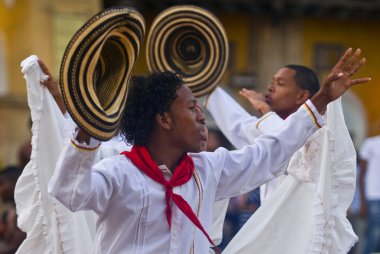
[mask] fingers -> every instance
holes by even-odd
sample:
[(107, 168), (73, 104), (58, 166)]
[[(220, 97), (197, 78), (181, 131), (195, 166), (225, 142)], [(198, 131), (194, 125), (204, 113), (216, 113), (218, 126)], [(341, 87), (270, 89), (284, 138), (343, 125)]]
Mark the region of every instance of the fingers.
[(332, 73), (325, 79), (324, 83), (327, 84), (331, 83), (341, 78), (342, 76), (343, 78), (343, 73)]
[(38, 59), (38, 64), (39, 62), (40, 67), (44, 74), (49, 76), (49, 77), (48, 79), (52, 78), (51, 77), (50, 71), (49, 70), (42, 60)]
[(366, 58), (362, 58), (361, 60), (356, 63), (351, 68), (351, 70), (349, 70), (349, 75), (350, 77), (356, 73), (366, 62)]
[(350, 81), (351, 86), (352, 85), (356, 85), (366, 83), (370, 81), (372, 79), (370, 78), (361, 78), (357, 79), (354, 79)]
[(348, 48), (350, 49), (347, 49), (345, 53), (343, 55), (339, 60), (337, 64), (334, 67), (334, 69), (343, 69), (346, 64), (349, 60), (351, 58), (352, 48)]
[(351, 68), (352, 70), (353, 66), (356, 66), (358, 62), (358, 60), (360, 57), (361, 53), (361, 49), (357, 49), (350, 59), (348, 59), (344, 67), (343, 66), (343, 70), (350, 74), (352, 75), (353, 73), (351, 74)]
[(249, 90), (244, 88), (243, 89), (239, 91), (239, 94), (244, 97), (248, 99), (253, 98), (261, 98), (262, 96), (262, 94), (257, 92), (253, 90)]

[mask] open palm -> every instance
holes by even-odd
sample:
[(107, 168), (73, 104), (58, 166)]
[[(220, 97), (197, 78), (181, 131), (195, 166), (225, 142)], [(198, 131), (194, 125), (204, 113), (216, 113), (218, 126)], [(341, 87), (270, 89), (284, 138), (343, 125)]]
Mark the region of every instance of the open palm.
[(350, 47), (339, 60), (330, 73), (324, 81), (322, 85), (321, 92), (326, 95), (329, 99), (329, 101), (333, 101), (338, 98), (347, 90), (351, 87), (351, 86), (368, 82), (371, 78), (362, 78), (354, 79), (350, 78), (366, 63), (366, 59), (361, 57), (361, 50), (357, 49), (353, 54), (353, 51)]

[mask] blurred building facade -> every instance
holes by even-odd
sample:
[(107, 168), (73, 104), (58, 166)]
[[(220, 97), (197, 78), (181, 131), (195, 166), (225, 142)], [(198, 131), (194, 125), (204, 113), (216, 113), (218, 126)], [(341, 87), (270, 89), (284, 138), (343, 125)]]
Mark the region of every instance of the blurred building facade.
[[(62, 55), (67, 44), (74, 32), (90, 17), (104, 7), (123, 5), (131, 6), (139, 10), (145, 17), (148, 31), (153, 18), (161, 11), (170, 6), (178, 4), (194, 4), (209, 9), (220, 19), (226, 30), (230, 45), (230, 63), (221, 83), (236, 93), (242, 86), (263, 91), (275, 72), (284, 65), (290, 63), (306, 65), (316, 70), (321, 77), (329, 70), (344, 50), (349, 47), (361, 47), (367, 58), (367, 63), (359, 75), (372, 77), (371, 83), (353, 88), (347, 98), (348, 109), (346, 115), (357, 129), (358, 145), (367, 133), (367, 128), (380, 117), (380, 103), (377, 97), (380, 93), (380, 52), (377, 47), (380, 42), (380, 0), (266, 0), (200, 0), (196, 1), (174, 0), (169, 1), (145, 0), (75, 0), (0, 0), (0, 159), (5, 163), (12, 163), (16, 158), (17, 148), (30, 134), (28, 127), (28, 113), (25, 82), (20, 71), (20, 62), (31, 54), (36, 54), (49, 65), (57, 78)], [(145, 55), (142, 51), (135, 70), (137, 74), (146, 73)], [(368, 130), (370, 135), (376, 134)]]
[(30, 116), (26, 94), (26, 84), (21, 73), (20, 65), (21, 61), (31, 55), (37, 55), (47, 63), (51, 68), (57, 78), (62, 55), (67, 44), (76, 30), (90, 17), (101, 9), (103, 4), (98, 0), (87, 0), (83, 1), (77, 0), (0, 0), (0, 7), (0, 165), (12, 164), (17, 163), (17, 155), (19, 147), (31, 136), (29, 125)]

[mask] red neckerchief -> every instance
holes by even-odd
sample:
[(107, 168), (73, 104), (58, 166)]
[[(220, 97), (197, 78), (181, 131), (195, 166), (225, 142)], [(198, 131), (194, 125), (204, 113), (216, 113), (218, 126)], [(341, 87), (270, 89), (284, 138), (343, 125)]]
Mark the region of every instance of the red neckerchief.
[(173, 187), (182, 185), (189, 181), (192, 177), (194, 170), (194, 162), (188, 155), (184, 155), (181, 159), (180, 163), (175, 169), (173, 175), (169, 181), (166, 180), (157, 165), (152, 159), (149, 154), (145, 146), (140, 146), (134, 145), (130, 152), (126, 151), (121, 153), (131, 160), (134, 165), (155, 181), (161, 184), (165, 187), (166, 201), (166, 216), (170, 228), (171, 225), (171, 213), (170, 198), (178, 207), (203, 233), (214, 247), (215, 245), (207, 233), (202, 226), (199, 220), (195, 214), (192, 210), (190, 206), (180, 195), (173, 193)]

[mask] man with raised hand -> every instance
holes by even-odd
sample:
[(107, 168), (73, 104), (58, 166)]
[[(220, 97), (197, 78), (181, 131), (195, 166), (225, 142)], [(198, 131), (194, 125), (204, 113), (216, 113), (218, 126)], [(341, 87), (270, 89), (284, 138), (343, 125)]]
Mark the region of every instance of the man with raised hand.
[(339, 97), (352, 85), (368, 82), (369, 78), (357, 79), (350, 79), (351, 71), (355, 71), (363, 65), (365, 60), (349, 60), (351, 52), (346, 52), (316, 95), (297, 111), (286, 119), (284, 126), (280, 132), (259, 137), (255, 143), (240, 150), (232, 151), (220, 148), (213, 152), (200, 152), (206, 141), (205, 117), (198, 102), (178, 75), (168, 72), (151, 74), (147, 77), (135, 77), (130, 88), (120, 129), (127, 143), (133, 144), (132, 150), (117, 156), (107, 158), (95, 164), (96, 158), (96, 151), (101, 143), (79, 128), (73, 135), (71, 142), (62, 153), (55, 172), (49, 184), (49, 192), (72, 211), (87, 210), (94, 210), (99, 215), (95, 244), (95, 253), (189, 253), (207, 253), (213, 244), (208, 234), (212, 220), (212, 207), (215, 200), (231, 197), (247, 192), (276, 176), (284, 173), (284, 166), (289, 159), (323, 123), (322, 115), (325, 111), (328, 103)]
[[(265, 96), (252, 90), (242, 89), (239, 94), (247, 98), (252, 105), (263, 117), (258, 118), (253, 116), (248, 113), (230, 96), (222, 89), (218, 88), (207, 98), (206, 107), (213, 117), (219, 128), (232, 144), (239, 150), (246, 145), (252, 144), (257, 137), (264, 134), (269, 134), (282, 126), (284, 121), (289, 115), (293, 113), (319, 90), (319, 82), (315, 72), (306, 67), (298, 65), (286, 65), (277, 72), (268, 86)], [(282, 175), (269, 182), (260, 186), (260, 196), (261, 202), (274, 191), (281, 182), (284, 176)]]

